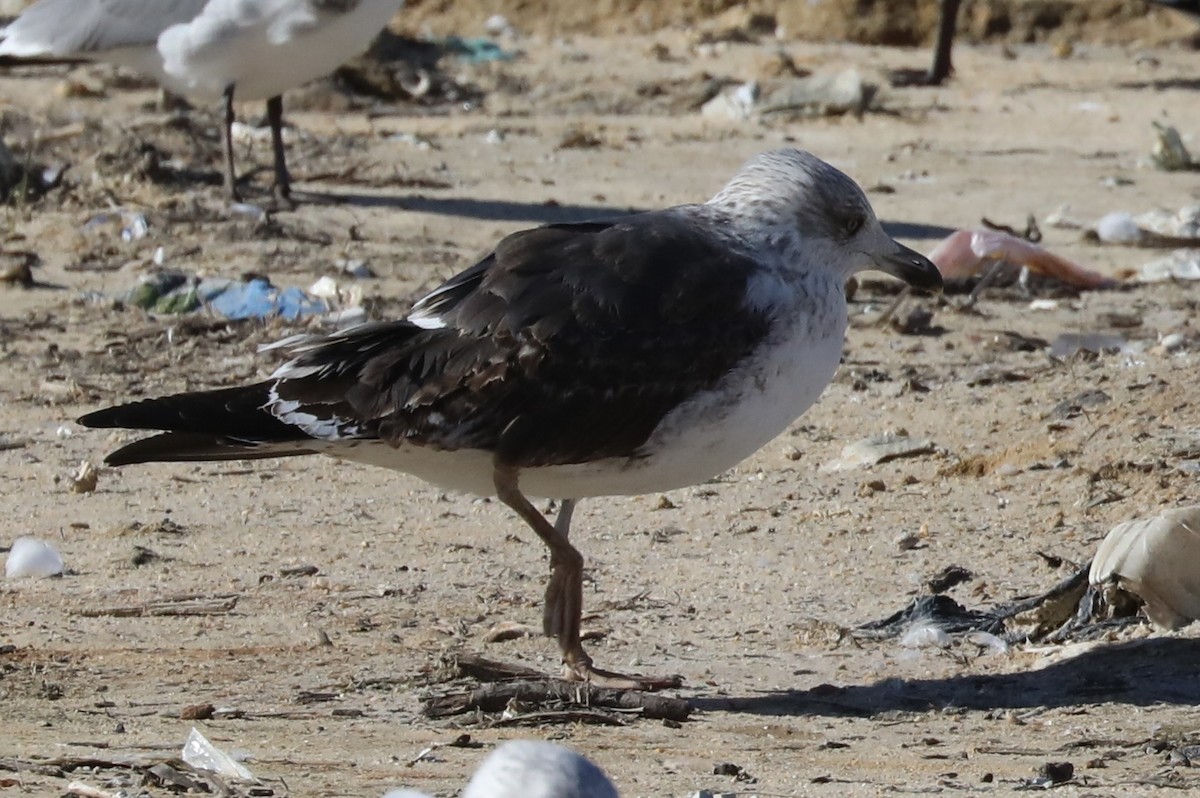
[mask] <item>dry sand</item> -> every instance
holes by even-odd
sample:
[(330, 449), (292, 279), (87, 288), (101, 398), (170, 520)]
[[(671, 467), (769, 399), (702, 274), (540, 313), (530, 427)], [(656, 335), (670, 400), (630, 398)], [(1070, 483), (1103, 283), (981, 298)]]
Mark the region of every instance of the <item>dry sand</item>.
[[(466, 650), (551, 670), (554, 646), (542, 637), (485, 645), (481, 637), (498, 621), (537, 623), (547, 559), (540, 543), (496, 502), (443, 494), (406, 476), (320, 459), (103, 469), (94, 493), (72, 493), (69, 474), (128, 436), (80, 430), (70, 420), (86, 410), (134, 396), (241, 382), (269, 372), (276, 360), (254, 350), (292, 327), (160, 318), (114, 304), (161, 247), (168, 266), (214, 274), (268, 273), (277, 284), (305, 286), (346, 258), (366, 260), (379, 278), (360, 282), (378, 316), (399, 315), (413, 295), (462, 268), (505, 233), (531, 224), (705, 199), (753, 152), (788, 144), (812, 149), (866, 185), (878, 213), (926, 252), (943, 232), (988, 218), (1017, 226), (1067, 205), (1080, 219), (1200, 202), (1200, 175), (1147, 169), (1152, 120), (1167, 121), (1200, 143), (1197, 53), (1176, 47), (1076, 45), (1068, 58), (1044, 45), (960, 47), (957, 77), (946, 88), (888, 90), (883, 113), (765, 124), (704, 121), (689, 105), (710, 75), (745, 81), (767, 69), (779, 44), (759, 39), (698, 54), (685, 31), (607, 37), (521, 38), (522, 59), (463, 70), (485, 92), (482, 107), (289, 112), (298, 183), (356, 197), (343, 205), (306, 205), (265, 225), (227, 214), (216, 186), (154, 184), (136, 175), (141, 142), (151, 142), (191, 169), (216, 171), (215, 113), (200, 108), (190, 126), (164, 126), (151, 89), (119, 90), (104, 67), (69, 73), (103, 96), (62, 98), (63, 71), (1, 77), (8, 146), (47, 162), (72, 161), (68, 187), (6, 211), (5, 251), (36, 250), (44, 265), (34, 276), (61, 289), (0, 287), (0, 439), (27, 444), (0, 452), (0, 542), (28, 534), (54, 541), (71, 569), (63, 579), (0, 582), (0, 782), (11, 795), (61, 795), (69, 779), (166, 795), (117, 763), (172, 757), (195, 724), (222, 748), (251, 755), (247, 765), (279, 795), (374, 796), (400, 784), (452, 796), (487, 750), (447, 747), (414, 764), (419, 751), (467, 732), (486, 745), (521, 735), (562, 741), (596, 759), (627, 796), (682, 796), (701, 789), (763, 795), (863, 796), (897, 793), (1008, 793), (1051, 760), (1074, 763), (1073, 795), (1135, 796), (1200, 785), (1194, 770), (1168, 762), (1167, 750), (1197, 741), (1200, 646), (1193, 630), (1168, 635), (1142, 628), (1083, 651), (1060, 646), (985, 656), (972, 646), (912, 651), (891, 643), (854, 643), (839, 630), (894, 612), (943, 567), (958, 563), (977, 575), (950, 595), (974, 607), (1040, 591), (1062, 576), (1038, 552), (1083, 563), (1111, 524), (1195, 501), (1195, 477), (1175, 468), (1200, 447), (1195, 285), (1162, 286), (1061, 297), (1055, 309), (1034, 312), (1019, 291), (988, 291), (972, 313), (930, 298), (908, 299), (899, 314), (927, 307), (941, 335), (909, 336), (871, 324), (892, 298), (869, 285), (855, 297), (843, 368), (816, 407), (756, 456), (711, 483), (661, 496), (586, 501), (575, 518), (588, 569), (585, 599), (600, 664), (683, 675), (699, 712), (679, 729), (644, 720), (619, 728), (574, 723), (495, 728), (423, 719), (418, 702), (443, 655)], [(795, 63), (812, 71), (925, 66), (926, 51), (784, 42)], [(936, 443), (936, 453), (854, 471), (822, 472), (847, 442), (897, 428)], [(1113, 331), (1141, 345), (1141, 354), (1058, 358), (1012, 346), (1012, 333), (1040, 338)], [(1159, 253), (1085, 244), (1077, 231), (1044, 228), (1047, 247), (1117, 276)], [(183, 596), (236, 603), (205, 616), (123, 616), (117, 611)], [(146, 213), (149, 235), (125, 243), (116, 224), (84, 224), (114, 206)], [(182, 708), (206, 702), (235, 712), (224, 720), (181, 720)], [(712, 774), (722, 761), (739, 765), (755, 782)], [(1182, 352), (1155, 348), (1161, 334), (1183, 333)], [(310, 564), (316, 575), (282, 574)]]

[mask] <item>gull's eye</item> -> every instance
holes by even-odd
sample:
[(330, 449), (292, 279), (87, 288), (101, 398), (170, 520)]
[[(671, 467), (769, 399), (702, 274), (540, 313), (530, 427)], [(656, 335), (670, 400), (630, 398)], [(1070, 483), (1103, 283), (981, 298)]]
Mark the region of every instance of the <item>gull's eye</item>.
[(862, 229), (865, 223), (865, 218), (860, 214), (856, 214), (849, 217), (844, 224), (844, 230), (847, 237), (854, 237)]

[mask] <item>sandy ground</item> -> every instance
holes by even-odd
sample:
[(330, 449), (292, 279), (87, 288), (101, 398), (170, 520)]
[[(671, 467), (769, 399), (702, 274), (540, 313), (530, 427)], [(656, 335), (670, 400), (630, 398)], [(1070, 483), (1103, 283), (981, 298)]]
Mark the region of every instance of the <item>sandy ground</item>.
[[(988, 291), (972, 313), (931, 298), (908, 298), (899, 313), (927, 307), (941, 334), (914, 336), (872, 325), (892, 297), (869, 285), (855, 297), (842, 370), (816, 407), (756, 456), (708, 484), (670, 494), (584, 502), (574, 524), (589, 566), (585, 597), (597, 661), (613, 667), (682, 674), (698, 712), (678, 729), (643, 719), (618, 728), (575, 723), (501, 727), (424, 719), (419, 704), (443, 655), (464, 651), (553, 669), (553, 644), (540, 637), (486, 645), (481, 638), (498, 621), (537, 623), (547, 557), (532, 535), (495, 502), (440, 493), (408, 477), (323, 459), (102, 469), (95, 492), (72, 493), (69, 473), (128, 437), (79, 429), (71, 420), (86, 410), (134, 396), (241, 382), (269, 372), (277, 361), (254, 347), (292, 331), (287, 325), (154, 318), (115, 302), (161, 250), (167, 266), (212, 274), (268, 273), (277, 284), (306, 286), (342, 259), (364, 259), (379, 277), (359, 282), (377, 316), (400, 314), (414, 293), (454, 273), (506, 232), (537, 223), (706, 199), (753, 153), (783, 144), (807, 147), (852, 174), (907, 243), (927, 251), (949, 230), (987, 218), (1017, 226), (1067, 205), (1079, 219), (1197, 203), (1200, 177), (1145, 168), (1156, 119), (1200, 140), (1197, 54), (1183, 49), (1079, 45), (1066, 59), (1043, 46), (960, 48), (957, 77), (947, 88), (887, 90), (882, 114), (766, 123), (705, 122), (689, 105), (711, 75), (744, 81), (761, 73), (778, 44), (736, 43), (701, 56), (684, 34), (521, 41), (524, 58), (463, 73), (485, 91), (480, 105), (291, 111), (293, 168), (301, 185), (342, 195), (344, 204), (306, 205), (263, 224), (228, 212), (215, 185), (148, 183), (135, 169), (140, 142), (151, 142), (188, 169), (215, 174), (215, 113), (200, 108), (185, 126), (154, 110), (152, 89), (118, 90), (102, 67), (69, 73), (102, 96), (62, 98), (63, 71), (0, 77), (9, 147), (49, 163), (71, 161), (67, 188), (5, 209), (5, 251), (36, 250), (44, 263), (34, 276), (55, 288), (0, 287), (0, 439), (17, 446), (0, 451), (0, 543), (28, 534), (54, 541), (71, 569), (63, 579), (0, 582), (0, 779), (6, 795), (61, 795), (69, 779), (163, 796), (134, 766), (175, 756), (193, 724), (246, 763), (276, 795), (375, 796), (399, 784), (453, 796), (493, 743), (522, 735), (564, 741), (597, 760), (628, 796), (684, 796), (701, 788), (747, 795), (865, 796), (897, 793), (1009, 793), (1049, 762), (1071, 761), (1077, 777), (1059, 792), (1100, 796), (1154, 795), (1200, 782), (1170, 751), (1197, 740), (1197, 635), (1137, 629), (1094, 647), (1024, 647), (989, 656), (968, 645), (912, 651), (891, 642), (854, 643), (838, 630), (897, 611), (946, 565), (961, 564), (976, 575), (950, 595), (977, 607), (1040, 591), (1062, 577), (1038, 552), (1083, 563), (1111, 524), (1194, 501), (1196, 478), (1175, 468), (1200, 445), (1195, 286), (1183, 284), (1059, 297), (1056, 307), (1036, 312), (1018, 291)], [(794, 62), (812, 71), (925, 66), (925, 51), (787, 43)], [(847, 442), (898, 428), (937, 445), (934, 453), (855, 471), (822, 471)], [(1158, 253), (1085, 244), (1077, 231), (1044, 228), (1047, 246), (1108, 274), (1121, 275)], [(1013, 333), (1046, 340), (1074, 332), (1115, 332), (1140, 346), (1140, 353), (1051, 358), (1043, 346), (1015, 347)], [(201, 617), (120, 613), (184, 595), (228, 603)], [(117, 224), (85, 223), (117, 207), (146, 214), (150, 234), (126, 243)], [(216, 720), (181, 720), (183, 707), (208, 702), (225, 711)], [(425, 747), (450, 742), (465, 730), (485, 749), (443, 747), (415, 762)], [(1170, 332), (1185, 336), (1183, 350), (1168, 353), (1156, 343)], [(748, 779), (713, 774), (715, 763), (738, 764)], [(316, 566), (315, 575), (286, 576), (296, 566)]]

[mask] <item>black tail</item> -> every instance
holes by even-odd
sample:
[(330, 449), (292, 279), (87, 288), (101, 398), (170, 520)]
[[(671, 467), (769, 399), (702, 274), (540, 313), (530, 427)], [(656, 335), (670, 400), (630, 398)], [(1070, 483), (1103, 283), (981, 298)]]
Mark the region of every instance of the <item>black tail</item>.
[(77, 422), (87, 427), (162, 430), (163, 434), (133, 442), (109, 454), (104, 463), (114, 466), (148, 462), (254, 459), (316, 453), (312, 438), (297, 428), (283, 422), (264, 409), (272, 383), (264, 382), (254, 385), (176, 395), (130, 403), (93, 412), (79, 418)]

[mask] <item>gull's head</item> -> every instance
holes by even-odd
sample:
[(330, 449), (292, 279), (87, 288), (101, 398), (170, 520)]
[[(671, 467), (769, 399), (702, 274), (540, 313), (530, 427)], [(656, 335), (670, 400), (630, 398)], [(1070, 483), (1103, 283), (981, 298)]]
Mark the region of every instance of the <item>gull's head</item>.
[(791, 248), (799, 269), (830, 269), (843, 280), (860, 271), (878, 270), (892, 275), (919, 289), (940, 291), (943, 283), (936, 266), (924, 256), (892, 239), (883, 229), (862, 189), (847, 175), (808, 152), (795, 149), (780, 149), (761, 153), (750, 160), (708, 204), (729, 213), (743, 227), (772, 240), (774, 246)]

